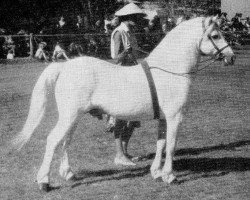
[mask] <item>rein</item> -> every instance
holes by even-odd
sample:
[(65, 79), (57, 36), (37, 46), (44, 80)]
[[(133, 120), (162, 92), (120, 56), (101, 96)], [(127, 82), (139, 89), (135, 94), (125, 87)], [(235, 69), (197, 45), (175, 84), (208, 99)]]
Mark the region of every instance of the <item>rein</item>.
[(187, 77), (188, 75), (192, 75), (196, 74), (200, 71), (204, 70), (204, 69), (209, 67), (218, 60), (215, 60), (213, 58), (209, 58), (211, 59), (208, 59), (204, 61), (200, 62), (201, 63), (208, 61), (213, 60), (213, 61), (209, 63), (203, 67), (201, 68), (197, 68), (196, 71), (186, 72), (188, 73), (177, 73), (173, 72), (157, 67), (150, 67), (150, 69), (157, 69), (168, 73), (171, 74), (179, 76)]
[[(204, 63), (212, 60), (213, 61), (207, 64), (203, 67), (201, 68), (197, 68), (196, 71), (193, 71), (185, 73), (177, 73), (173, 72), (157, 67), (149, 67), (149, 69), (158, 69), (167, 73), (173, 74), (174, 75), (187, 77), (185, 76), (190, 75), (196, 74), (200, 71), (204, 70), (204, 69), (209, 67), (219, 59), (215, 59), (214, 57), (210, 58), (209, 58), (205, 60), (198, 62), (200, 63)], [(139, 49), (135, 49), (137, 50), (143, 52), (141, 53), (149, 54), (149, 52), (146, 52)]]

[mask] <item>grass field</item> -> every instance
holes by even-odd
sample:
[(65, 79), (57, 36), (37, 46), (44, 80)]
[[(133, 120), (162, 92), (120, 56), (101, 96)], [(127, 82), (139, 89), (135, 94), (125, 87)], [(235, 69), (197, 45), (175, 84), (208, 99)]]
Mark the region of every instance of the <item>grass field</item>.
[[(126, 167), (114, 166), (113, 161), (115, 151), (113, 135), (105, 132), (105, 121), (99, 121), (87, 115), (83, 116), (74, 136), (70, 150), (70, 160), (79, 180), (74, 182), (65, 182), (58, 176), (60, 149), (57, 150), (52, 168), (52, 184), (56, 189), (46, 194), (39, 192), (37, 185), (34, 181), (42, 160), (46, 142), (46, 136), (55, 123), (57, 116), (54, 103), (50, 105), (42, 124), (36, 131), (30, 141), (21, 151), (6, 155), (1, 153), (0, 166), (0, 200), (36, 200), (41, 199), (52, 200), (112, 199), (117, 200), (138, 199), (201, 200), (229, 199), (234, 200), (245, 200), (250, 199), (250, 117), (250, 47), (245, 45), (244, 49), (237, 50), (237, 60), (234, 66), (225, 67), (218, 63), (200, 72), (193, 79), (189, 99), (184, 111), (184, 119), (178, 131), (178, 140), (174, 164), (174, 170), (181, 184), (169, 186), (162, 182), (152, 180), (149, 170), (154, 156), (157, 133), (157, 121), (142, 122), (142, 127), (136, 130), (130, 142), (129, 150), (132, 155), (145, 155), (145, 159), (137, 163), (136, 167)], [(27, 116), (31, 91), (37, 79), (47, 64), (20, 60), (14, 63), (0, 64), (0, 142), (2, 151), (6, 142), (21, 130)]]

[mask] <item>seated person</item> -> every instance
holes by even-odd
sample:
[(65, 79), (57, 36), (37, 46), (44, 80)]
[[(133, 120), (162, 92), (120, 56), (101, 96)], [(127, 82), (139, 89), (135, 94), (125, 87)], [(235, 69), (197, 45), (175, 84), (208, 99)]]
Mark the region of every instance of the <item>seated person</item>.
[(48, 56), (46, 56), (46, 54), (44, 50), (45, 46), (46, 48), (47, 43), (45, 42), (41, 42), (41, 44), (40, 42), (37, 50), (35, 54), (35, 58), (40, 59), (38, 60), (42, 60), (45, 59), (43, 60), (48, 61)]
[(88, 51), (87, 49), (87, 54), (93, 56), (97, 56), (99, 46), (98, 45), (96, 38), (92, 37), (89, 38), (89, 44), (88, 42), (87, 47)]
[(83, 52), (84, 52), (82, 45), (77, 42), (72, 42), (69, 46), (69, 50), (68, 48), (70, 56), (83, 56)]
[(7, 59), (11, 59), (10, 60), (14, 59), (15, 55), (15, 53), (14, 49), (10, 49), (8, 52), (7, 57)]
[(4, 39), (5, 37), (5, 41), (2, 47), (7, 59), (14, 59), (15, 55), (15, 53), (16, 45), (15, 45), (13, 40), (11, 36), (5, 36)]
[(54, 61), (60, 58), (65, 58), (63, 59), (69, 60), (68, 56), (66, 55), (66, 51), (65, 51), (62, 43), (58, 42), (57, 43), (54, 50), (52, 58), (53, 62)]

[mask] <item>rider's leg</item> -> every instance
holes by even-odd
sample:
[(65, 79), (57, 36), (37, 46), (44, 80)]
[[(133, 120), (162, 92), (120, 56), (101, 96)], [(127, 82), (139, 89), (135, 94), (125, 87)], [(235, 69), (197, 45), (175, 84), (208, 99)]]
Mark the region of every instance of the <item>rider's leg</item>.
[[(128, 126), (127, 125), (127, 121), (119, 120), (117, 120), (116, 125), (114, 129), (115, 142), (116, 148), (116, 152), (115, 161), (114, 159), (115, 164), (128, 165), (135, 165), (135, 163), (133, 163), (127, 156), (125, 151), (124, 153), (124, 150), (122, 142), (122, 134), (124, 134), (124, 127)], [(125, 144), (126, 146), (128, 145), (126, 144)]]

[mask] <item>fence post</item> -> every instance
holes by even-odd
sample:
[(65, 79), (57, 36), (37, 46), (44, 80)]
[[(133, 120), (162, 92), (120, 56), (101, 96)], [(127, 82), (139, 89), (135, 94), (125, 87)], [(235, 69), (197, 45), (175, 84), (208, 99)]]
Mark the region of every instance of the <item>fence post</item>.
[(33, 33), (31, 33), (30, 36), (30, 58), (33, 58), (34, 54), (34, 50), (33, 41)]

